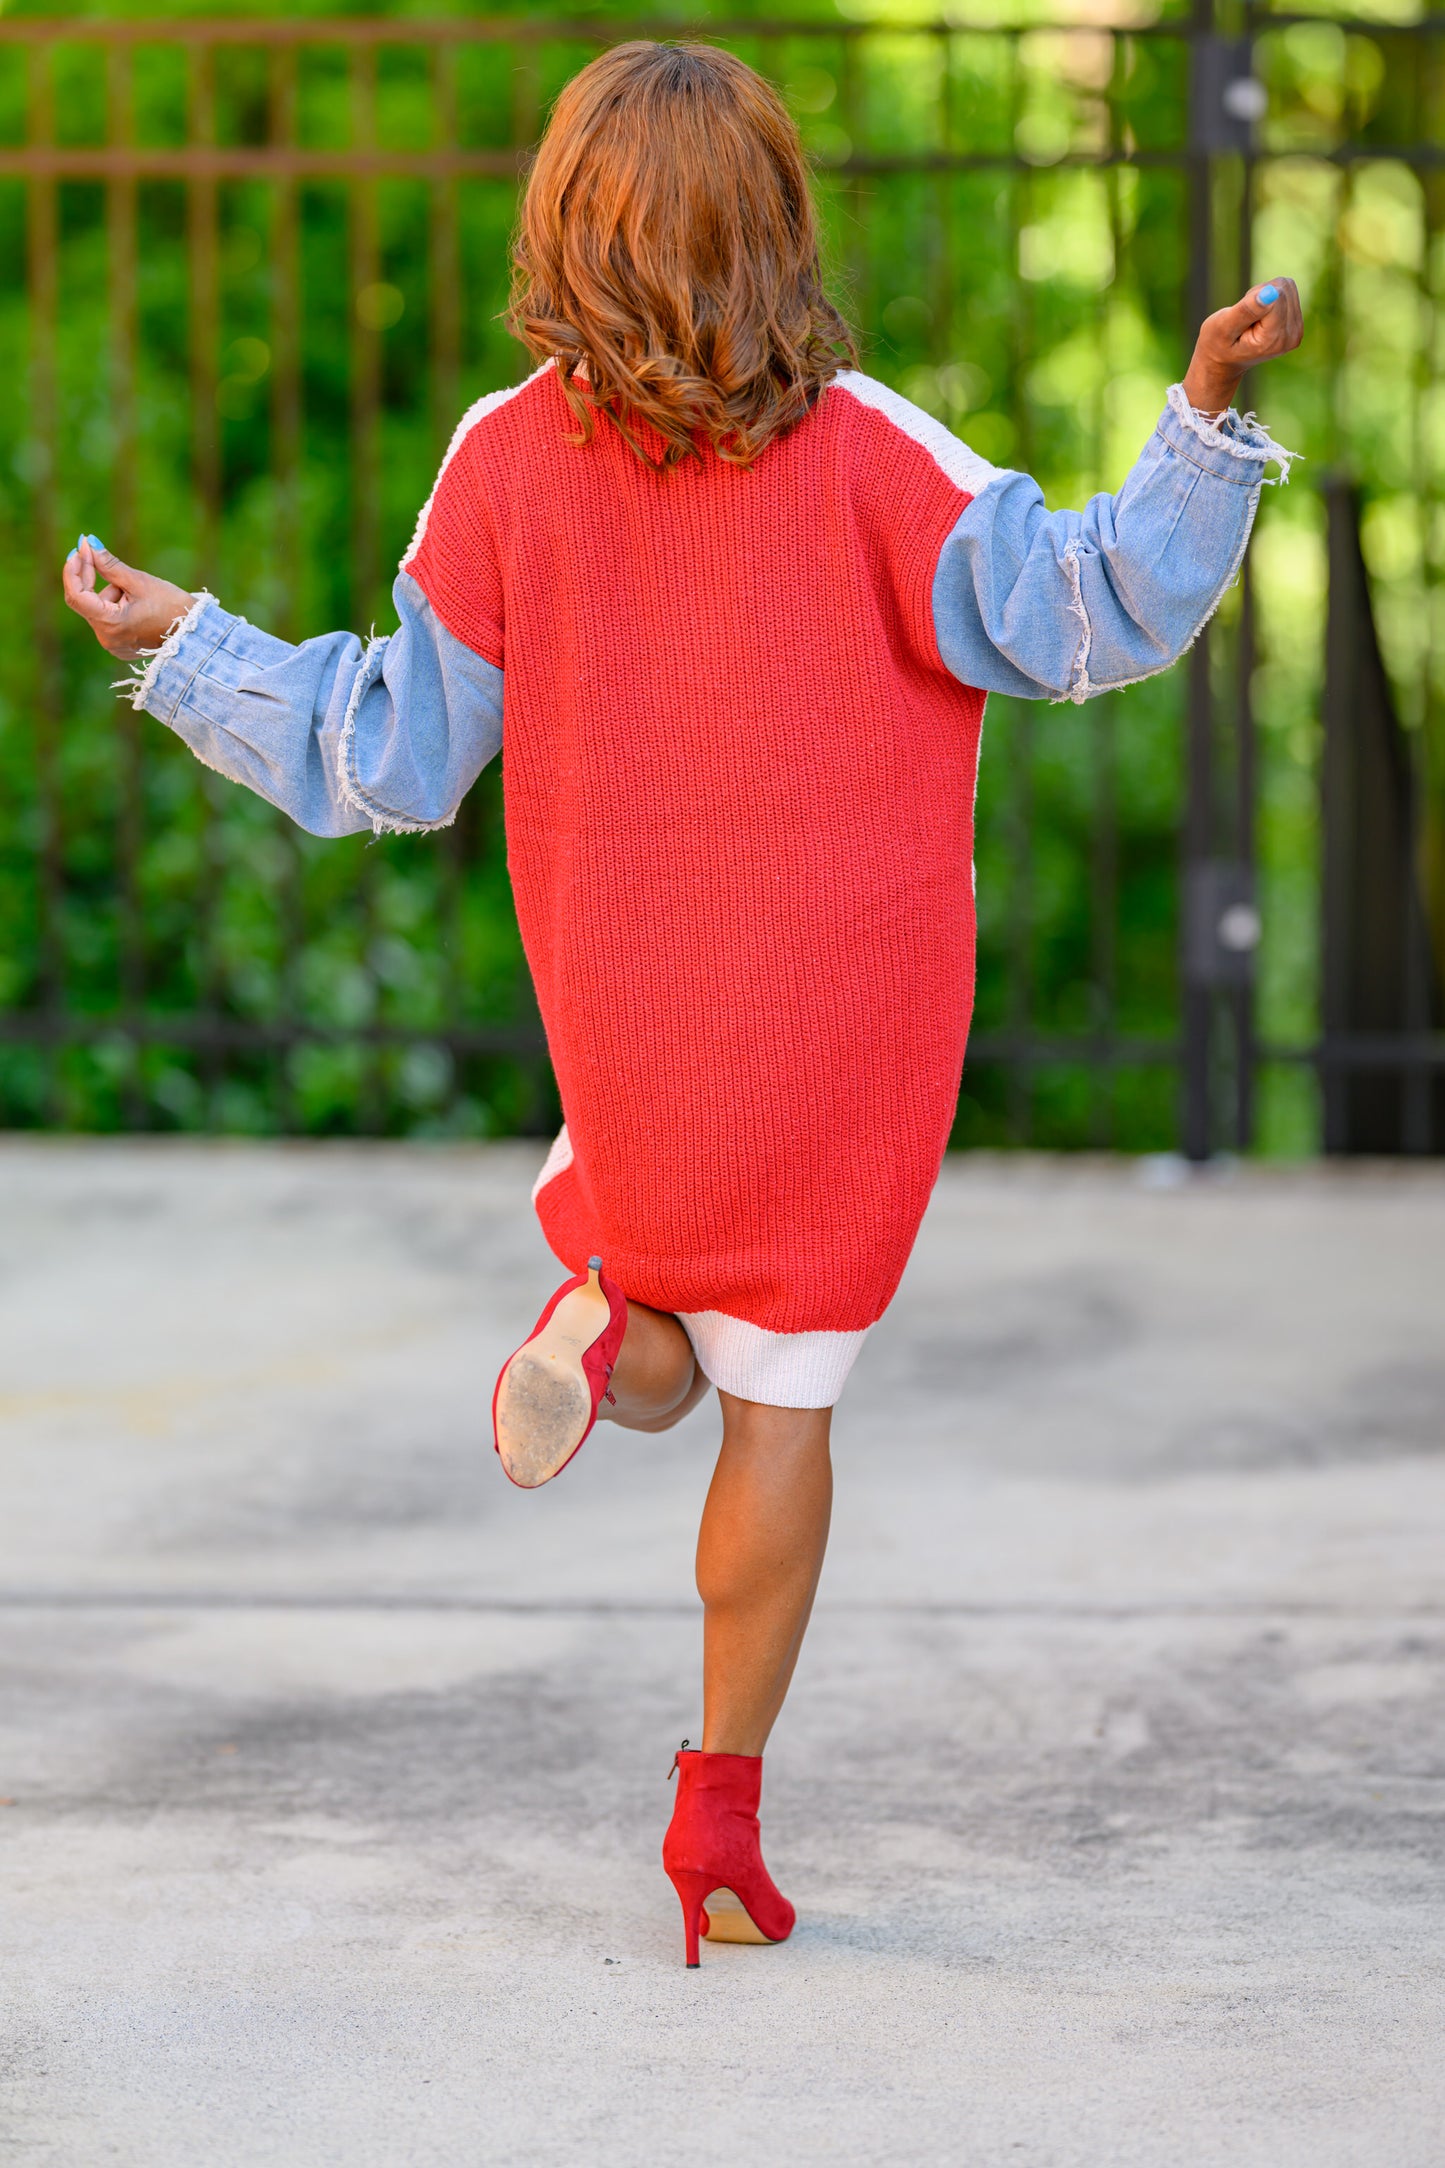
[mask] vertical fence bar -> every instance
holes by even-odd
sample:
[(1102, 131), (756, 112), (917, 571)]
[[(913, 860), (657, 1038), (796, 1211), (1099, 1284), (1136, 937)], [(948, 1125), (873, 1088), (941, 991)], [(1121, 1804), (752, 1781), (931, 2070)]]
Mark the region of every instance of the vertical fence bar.
[[(136, 357), (137, 185), (133, 176), (121, 175), (106, 183), (106, 212), (110, 330), (109, 409), (113, 435), (111, 508), (112, 546), (124, 558), (136, 554)], [(128, 45), (114, 45), (107, 53), (107, 132), (109, 143), (122, 150), (130, 147), (133, 139), (132, 52)]]
[[(1185, 789), (1182, 831), (1181, 929), (1182, 1075), (1181, 1143), (1184, 1156), (1193, 1161), (1207, 1160), (1213, 1148), (1212, 1097), (1212, 1043), (1213, 997), (1210, 987), (1197, 981), (1190, 968), (1190, 918), (1212, 850), (1214, 774), (1211, 627), (1204, 626), (1188, 656)], [(1191, 80), (1191, 136), (1187, 167), (1189, 265), (1185, 285), (1187, 320), (1184, 327), (1186, 351), (1213, 302), (1213, 164), (1198, 125), (1202, 101)], [(1192, 0), (1191, 78), (1207, 65), (1205, 43), (1213, 34), (1213, 0)]]
[[(1428, 500), (1431, 472), (1422, 410), (1433, 380), (1438, 321), (1431, 215), (1434, 200), (1430, 177), (1422, 175), (1423, 210), (1416, 318), (1421, 330), (1410, 376), (1413, 464), (1420, 500), (1422, 612), (1427, 629), (1420, 660), (1418, 728), (1407, 733), (1408, 838), (1412, 863), (1406, 889), (1411, 898), (1418, 892), (1421, 908), (1405, 907), (1403, 934), (1404, 1029), (1411, 1037), (1425, 1037), (1434, 1024), (1434, 974), (1428, 918), (1430, 900), (1425, 881), (1426, 797), (1433, 702), (1435, 651), (1432, 582), (1432, 522)], [(1401, 1075), (1401, 1145), (1407, 1155), (1427, 1154), (1432, 1144), (1432, 1110), (1437, 1087), (1434, 1073), (1423, 1065), (1405, 1063)], [(1427, 61), (1414, 75), (1415, 141), (1424, 143), (1430, 135), (1432, 71)]]
[[(1022, 702), (1015, 707), (1011, 728), (1008, 826), (1011, 885), (1008, 919), (1007, 1035), (1012, 1043), (1006, 1074), (1008, 1132), (1012, 1142), (1021, 1145), (1031, 1142), (1034, 1088), (1031, 1042), (1033, 1027), (1033, 897), (1032, 800), (1034, 733), (1031, 705)], [(1031, 426), (1024, 381), (1028, 343), (1029, 300), (1019, 273), (1025, 204), (1032, 209), (1030, 170), (1014, 164), (1007, 192), (1010, 286), (1014, 299), (1009, 318), (1009, 410), (1015, 433), (1015, 458), (1023, 472), (1031, 469)], [(1023, 70), (1020, 38), (1011, 36), (1011, 137), (1015, 142), (1022, 112)]]
[[(843, 240), (844, 263), (848, 287), (848, 311), (861, 328), (868, 316), (870, 268), (866, 226), (866, 190), (863, 175), (850, 171), (844, 175), (842, 198), (845, 210)], [(849, 34), (843, 38), (839, 82), (839, 116), (842, 129), (854, 151), (859, 148), (858, 37)]]
[[(1429, 458), (1422, 424), (1426, 395), (1438, 396), (1445, 339), (1442, 333), (1442, 242), (1445, 238), (1445, 180), (1438, 168), (1423, 175), (1423, 279), (1426, 333), (1423, 345), (1420, 395), (1417, 399), (1418, 454), (1416, 470), (1421, 479), (1426, 636), (1417, 768), (1425, 825), (1417, 846), (1417, 871), (1422, 907), (1419, 1007), (1425, 1032), (1445, 1023), (1445, 861), (1445, 745), (1442, 741), (1442, 571), (1445, 567), (1445, 507), (1442, 503), (1440, 457)], [(1445, 1150), (1445, 1074), (1420, 1069), (1422, 1105), (1408, 1110), (1412, 1133), (1423, 1150)], [(1436, 40), (1422, 74), (1421, 100), (1427, 114), (1440, 115), (1445, 84), (1445, 59)]]
[[(218, 580), (217, 557), (221, 487), (220, 448), (217, 407), (219, 316), (219, 261), (217, 185), (209, 174), (195, 173), (189, 178), (187, 202), (192, 459), (192, 480), (197, 500), (197, 582), (207, 585)], [(188, 138), (195, 147), (208, 147), (215, 142), (215, 84), (213, 47), (198, 44), (188, 53)]]
[[(931, 283), (932, 326), (929, 350), (936, 365), (952, 361), (955, 311), (953, 284), (955, 274), (951, 209), (952, 180), (947, 170), (940, 170), (932, 176), (931, 205), (933, 224), (933, 267)], [(953, 33), (945, 25), (934, 34), (937, 75), (936, 123), (939, 149), (945, 157), (952, 151), (954, 131), (953, 64)], [(959, 418), (950, 410), (950, 420)]]
[[(275, 182), (271, 208), (271, 290), (270, 463), (275, 509), (271, 547), (279, 576), (275, 628), (280, 637), (295, 642), (304, 630), (301, 607), (303, 556), (301, 489), (302, 425), (300, 245), (299, 183), (289, 174)], [(280, 818), (282, 870), (278, 896), (282, 953), (278, 977), (280, 1042), (275, 1069), (278, 1119), (286, 1131), (298, 1126), (294, 1070), (300, 1002), (299, 971), (305, 936), (304, 881), (298, 833), (290, 822)], [(273, 147), (291, 147), (297, 139), (298, 55), (294, 45), (273, 47), (268, 60), (268, 134)]]
[[(192, 483), (196, 508), (195, 585), (219, 587), (219, 540), (221, 493), (221, 449), (217, 406), (220, 296), (217, 184), (211, 174), (192, 173), (187, 184), (187, 247), (189, 282), (189, 355)], [(217, 1029), (221, 1012), (222, 978), (218, 936), (221, 870), (220, 779), (207, 767), (200, 771), (200, 864), (197, 903), (197, 992), (202, 1017), (208, 1029), (198, 1057), (208, 1124), (214, 1123), (222, 1069)], [(214, 48), (199, 44), (188, 52), (187, 135), (190, 144), (204, 149), (216, 141)]]
[[(1425, 823), (1424, 770), (1431, 705), (1433, 642), (1427, 634), (1420, 658), (1420, 707), (1417, 730), (1406, 733), (1406, 780), (1409, 814), (1406, 832), (1412, 863), (1406, 889), (1412, 899), (1419, 880)], [(1432, 1022), (1432, 973), (1426, 912), (1429, 900), (1422, 896), (1426, 909), (1405, 908), (1402, 930), (1403, 1030), (1412, 1037), (1428, 1035)], [(1429, 464), (1421, 411), (1432, 376), (1432, 332), (1436, 311), (1429, 305), (1430, 259), (1427, 191), (1418, 300), (1427, 304), (1415, 313), (1422, 330), (1410, 373), (1412, 446), (1417, 489), (1428, 487)], [(1424, 1065), (1404, 1063), (1400, 1076), (1401, 1146), (1405, 1154), (1418, 1155), (1430, 1151), (1434, 1076)], [(1430, 550), (1428, 513), (1422, 501), (1421, 514), (1426, 531), (1420, 556), (1425, 625), (1431, 625), (1429, 606)], [(1416, 81), (1417, 142), (1426, 136), (1421, 105), (1423, 69)]]
[[(1252, 688), (1257, 658), (1257, 623), (1251, 555), (1246, 552), (1240, 575), (1241, 597), (1236, 649), (1235, 696), (1234, 856), (1247, 878), (1258, 906), (1257, 847), (1258, 742)], [(1257, 1056), (1257, 949), (1251, 954), (1249, 978), (1232, 989), (1234, 1060), (1233, 1148), (1242, 1155), (1250, 1150), (1254, 1139)], [(1237, 246), (1240, 291), (1247, 289), (1253, 278), (1253, 241), (1255, 173), (1253, 157), (1246, 151), (1242, 161)]]
[[(275, 182), (272, 205), (271, 326), (271, 469), (275, 494), (275, 546), (280, 574), (277, 629), (280, 636), (293, 641), (299, 636), (303, 554), (300, 497), (302, 426), (299, 223), (298, 182), (288, 174)], [(270, 139), (276, 147), (288, 147), (296, 143), (297, 55), (295, 46), (278, 46), (270, 55)]]
[[(1417, 728), (1407, 732), (1404, 777), (1408, 815), (1406, 822), (1410, 867), (1401, 932), (1404, 1003), (1403, 1029), (1410, 1038), (1424, 1038), (1432, 1026), (1432, 963), (1426, 911), (1415, 907), (1425, 812), (1421, 771), (1430, 715), (1430, 677), (1433, 659), (1428, 639), (1421, 654), (1421, 698)], [(1430, 1150), (1430, 1102), (1434, 1096), (1434, 1073), (1418, 1062), (1403, 1062), (1400, 1071), (1400, 1147), (1412, 1156)], [(1415, 443), (1415, 476), (1428, 474), (1421, 425), (1421, 379), (1428, 383), (1428, 349), (1420, 349), (1410, 375)], [(1421, 578), (1431, 579), (1428, 549), (1421, 560)]]
[(1213, 1148), (1212, 1093), (1212, 995), (1209, 987), (1195, 981), (1188, 964), (1188, 929), (1212, 841), (1211, 803), (1214, 784), (1211, 668), (1205, 628), (1188, 657), (1181, 939), (1182, 1060), (1183, 1066), (1182, 1150), (1191, 1161), (1206, 1161)]
[[(378, 322), (370, 296), (379, 279), (377, 180), (367, 173), (352, 180), (350, 207), (351, 349), (351, 433), (353, 524), (352, 553), (354, 613), (368, 623), (376, 610), (379, 575), (379, 434), (381, 349)], [(359, 152), (376, 148), (376, 52), (373, 45), (358, 45), (352, 54), (353, 144)]]
[[(57, 345), (59, 230), (57, 183), (49, 174), (29, 178), (26, 201), (26, 268), (30, 350), (30, 432), (33, 484), (31, 509), (35, 551), (33, 718), (39, 869), (37, 904), (37, 987), (44, 1024), (44, 1107), (47, 1123), (59, 1127), (64, 1119), (61, 1054), (65, 1014), (63, 850), (55, 738), (63, 699), (55, 580), (62, 551), (56, 516), (58, 422)], [(52, 57), (48, 46), (35, 46), (27, 54), (27, 138), (32, 145), (47, 146), (55, 139)]]
[[(429, 302), (433, 436), (436, 456), (440, 460), (459, 417), (461, 330), (461, 288), (459, 183), (455, 173), (446, 173), (433, 184), (430, 203)], [(458, 54), (454, 44), (439, 45), (434, 55), (433, 104), (434, 140), (437, 150), (451, 155), (458, 146)]]
[[(351, 445), (353, 525), (352, 550), (354, 613), (359, 626), (371, 627), (378, 606), (380, 559), (379, 440), (381, 397), (381, 347), (379, 318), (371, 300), (379, 279), (378, 182), (365, 172), (352, 181), (349, 228), (350, 237)], [(352, 52), (352, 141), (362, 154), (376, 149), (377, 56), (375, 45), (358, 45)], [(371, 1014), (380, 1021), (380, 990), (372, 966), (377, 934), (378, 854), (368, 850), (361, 875), (364, 969), (371, 992)], [(383, 1053), (373, 1040), (363, 1054), (358, 1119), (362, 1133), (373, 1133), (381, 1126)]]
[[(1091, 1032), (1093, 1043), (1090, 1101), (1090, 1141), (1097, 1148), (1113, 1142), (1116, 1098), (1113, 1047), (1117, 1032), (1118, 807), (1117, 800), (1116, 719), (1114, 696), (1108, 694), (1087, 704), (1094, 796), (1091, 836), (1090, 905)], [(1095, 420), (1096, 484), (1108, 489), (1113, 478), (1103, 472), (1109, 433), (1108, 387), (1114, 380), (1110, 291), (1106, 288), (1100, 295), (1099, 315), (1101, 346), (1100, 388)], [(1110, 167), (1104, 178), (1115, 286), (1123, 279), (1123, 228), (1118, 167)], [(1110, 152), (1118, 149), (1117, 105), (1111, 94), (1108, 103)], [(1111, 90), (1119, 68), (1119, 40), (1112, 40)]]
[[(1348, 741), (1348, 716), (1334, 706), (1333, 689), (1354, 684), (1359, 665), (1359, 645), (1364, 628), (1353, 612), (1334, 608), (1334, 597), (1347, 591), (1343, 529), (1332, 490), (1327, 492), (1327, 603), (1319, 745), (1315, 781), (1323, 816), (1331, 802), (1339, 803), (1336, 768), (1349, 769), (1342, 756)], [(1338, 245), (1351, 207), (1352, 168), (1336, 170), (1329, 229), (1335, 244), (1326, 250), (1316, 290), (1316, 307), (1321, 329), (1321, 365), (1329, 390), (1325, 416), (1327, 475), (1348, 474), (1340, 396), (1345, 356), (1348, 292), (1346, 252)], [(1349, 899), (1342, 854), (1330, 852), (1327, 817), (1320, 822), (1318, 1018), (1320, 1037), (1333, 1037), (1350, 1011), (1349, 981), (1343, 962), (1349, 951)], [(1316, 1069), (1320, 1106), (1320, 1147), (1327, 1153), (1346, 1151), (1350, 1135), (1351, 1072), (1328, 1063)]]
[[(136, 323), (137, 293), (137, 184), (132, 176), (119, 176), (107, 182), (108, 301), (111, 343), (109, 397), (112, 434), (111, 548), (131, 563), (140, 557), (136, 527), (137, 500)], [(127, 1127), (142, 1128), (148, 1124), (148, 1096), (144, 1087), (144, 1049), (138, 1030), (145, 989), (144, 927), (139, 886), (143, 822), (142, 738), (139, 715), (129, 702), (118, 703), (118, 742), (121, 766), (117, 832), (119, 984), (122, 1018), (129, 1040), (123, 1093)], [(118, 44), (107, 53), (108, 138), (113, 145), (126, 149), (133, 140), (132, 51)]]
[[(459, 182), (455, 173), (445, 173), (431, 186), (428, 247), (430, 374), (434, 459), (439, 462), (460, 417), (461, 307), (460, 214)], [(439, 834), (444, 1016), (448, 1031), (455, 1034), (461, 1026), (463, 1010), (462, 962), (464, 931), (464, 865), (471, 818), (464, 800), (455, 820)], [(438, 151), (454, 153), (458, 144), (458, 54), (454, 44), (442, 44), (433, 54), (433, 139)], [(462, 1091), (462, 1056), (452, 1051), (450, 1095), (454, 1106)]]
[[(1257, 654), (1257, 626), (1255, 588), (1247, 553), (1240, 575), (1241, 591), (1236, 653), (1236, 733), (1234, 790), (1234, 836), (1236, 861), (1246, 874), (1257, 905), (1257, 807), (1258, 745), (1252, 690)], [(1254, 1137), (1257, 1055), (1256, 1005), (1257, 995), (1252, 953), (1249, 978), (1231, 990), (1235, 1065), (1232, 1132), (1233, 1149), (1242, 1155), (1250, 1150)]]
[(1092, 701), (1092, 747), (1095, 781), (1091, 876), (1092, 899), (1090, 960), (1092, 981), (1093, 1088), (1091, 1110), (1091, 1142), (1097, 1147), (1112, 1146), (1117, 1128), (1114, 1053), (1117, 1036), (1117, 910), (1118, 888), (1117, 743), (1114, 695)]

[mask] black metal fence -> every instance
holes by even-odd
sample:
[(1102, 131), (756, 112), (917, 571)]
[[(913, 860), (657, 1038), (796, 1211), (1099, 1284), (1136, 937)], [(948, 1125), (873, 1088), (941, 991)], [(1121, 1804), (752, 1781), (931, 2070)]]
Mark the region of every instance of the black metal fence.
[[(782, 83), (810, 141), (840, 273), (869, 340), (869, 363), (999, 461), (1036, 471), (1057, 503), (1119, 482), (1202, 315), (1265, 272), (1295, 269), (1312, 305), (1311, 347), (1255, 393), (1280, 439), (1364, 487), (1335, 504), (1329, 549), (1319, 491), (1270, 492), (1248, 573), (1173, 678), (1073, 710), (991, 702), (980, 807), (980, 990), (958, 1130), (961, 1140), (1292, 1149), (1440, 1149), (1439, 961), (1445, 900), (1439, 806), (1445, 388), (1438, 289), (1445, 274), (1445, 18), (1405, 26), (1247, 11), (1224, 23), (1204, 0), (1188, 16), (1150, 21), (896, 25), (841, 19), (701, 23)], [(678, 25), (461, 19), (0, 23), (0, 336), (15, 394), (0, 422), (1, 557), (31, 605), (32, 640), (0, 662), (0, 1122), (462, 1132), (547, 1124), (552, 1089), (507, 900), (495, 781), (487, 779), (440, 837), (317, 847), (209, 777), (105, 689), (105, 667), (57, 605), (59, 558), (78, 527), (292, 636), (384, 616), (388, 577), (461, 407), (522, 366), (498, 322), (516, 177), (559, 82), (605, 43)], [(1383, 1008), (1340, 994), (1340, 938), (1375, 857), (1317, 814), (1322, 774), (1339, 797), (1371, 642), (1367, 560), (1376, 574), (1396, 777), (1389, 834), (1401, 995)], [(1393, 1080), (1394, 1119), (1343, 1116), (1341, 1077)]]

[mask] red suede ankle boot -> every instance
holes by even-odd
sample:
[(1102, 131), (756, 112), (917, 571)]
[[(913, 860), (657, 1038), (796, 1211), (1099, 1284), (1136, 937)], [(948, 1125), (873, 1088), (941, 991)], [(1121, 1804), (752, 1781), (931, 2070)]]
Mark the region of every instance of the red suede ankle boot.
[(686, 1741), (673, 1760), (679, 1788), (663, 1849), (663, 1865), (679, 1896), (684, 1913), (687, 1966), (699, 1965), (698, 1935), (714, 1941), (773, 1943), (788, 1938), (796, 1919), (794, 1907), (779, 1893), (762, 1860), (758, 1816), (763, 1758), (689, 1750)]

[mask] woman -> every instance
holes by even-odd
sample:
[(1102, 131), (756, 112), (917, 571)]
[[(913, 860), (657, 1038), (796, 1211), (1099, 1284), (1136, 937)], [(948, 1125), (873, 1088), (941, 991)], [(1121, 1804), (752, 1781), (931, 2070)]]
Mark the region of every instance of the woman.
[(973, 978), (972, 807), (985, 692), (1080, 700), (1165, 668), (1191, 641), (1241, 561), (1273, 445), (1230, 411), (1244, 369), (1300, 342), (1294, 286), (1278, 279), (1205, 323), (1189, 371), (1119, 495), (1051, 515), (1028, 477), (996, 469), (857, 366), (853, 336), (823, 290), (806, 169), (796, 129), (773, 89), (725, 51), (635, 42), (596, 59), (563, 92), (529, 178), (516, 243), (511, 326), (540, 365), (523, 384), (480, 401), (462, 420), (393, 591), (400, 629), (366, 646), (340, 633), (291, 647), (81, 541), (65, 564), (65, 597), (115, 656), (150, 656), (133, 696), (213, 765), (320, 834), (438, 828), (503, 744), (508, 845), (517, 909), (567, 1119), (535, 1191), (543, 1232), (571, 1275), (497, 1382), (494, 1433), (508, 1475), (531, 1487), (559, 1473), (601, 1415), (638, 1429), (667, 1429), (716, 1386), (724, 1436), (698, 1539), (697, 1580), (705, 1609), (703, 1745), (678, 1755), (679, 1793), (663, 1856), (683, 1904), (689, 1965), (699, 1938), (780, 1941), (795, 1917), (762, 1866), (757, 1819), (762, 1751), (789, 1685), (817, 1586), (830, 1519), (830, 1414), (863, 1339), (894, 1293), (941, 1162), (962, 1067)]

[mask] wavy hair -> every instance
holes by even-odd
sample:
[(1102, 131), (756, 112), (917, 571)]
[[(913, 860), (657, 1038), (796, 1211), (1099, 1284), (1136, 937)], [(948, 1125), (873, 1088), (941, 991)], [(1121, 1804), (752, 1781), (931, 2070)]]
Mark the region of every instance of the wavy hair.
[[(562, 91), (528, 177), (514, 242), (509, 327), (539, 361), (551, 356), (587, 443), (598, 412), (607, 416), (646, 463), (662, 470), (710, 443), (720, 458), (744, 467), (807, 413), (838, 369), (858, 363), (854, 335), (823, 289), (814, 205), (797, 127), (774, 88), (733, 54), (706, 44), (636, 41), (614, 47), (581, 70)], [(634, 423), (647, 424), (663, 444), (657, 456), (637, 440)]]

